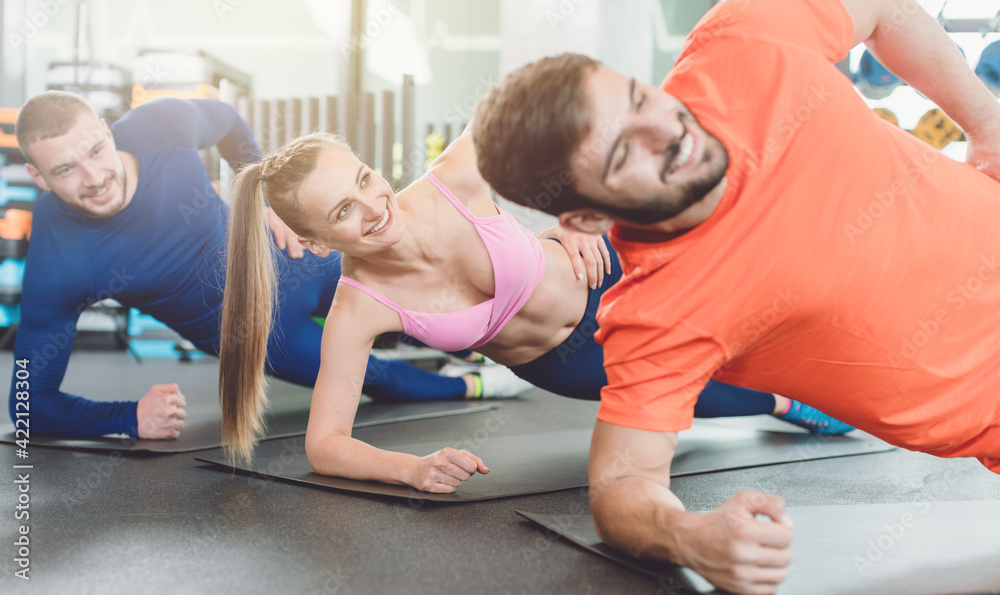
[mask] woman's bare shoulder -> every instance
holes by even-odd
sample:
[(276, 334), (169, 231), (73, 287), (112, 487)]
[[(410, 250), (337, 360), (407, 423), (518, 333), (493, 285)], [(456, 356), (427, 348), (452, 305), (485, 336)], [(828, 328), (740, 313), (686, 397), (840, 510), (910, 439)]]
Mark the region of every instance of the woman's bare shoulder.
[[(327, 325), (333, 323), (337, 326), (349, 328), (351, 333), (373, 337), (382, 333), (403, 331), (401, 321), (397, 312), (379, 301), (362, 289), (342, 282), (338, 284), (330, 310), (327, 316)], [(363, 285), (367, 275), (364, 267), (345, 256), (342, 262), (342, 278), (347, 277)]]

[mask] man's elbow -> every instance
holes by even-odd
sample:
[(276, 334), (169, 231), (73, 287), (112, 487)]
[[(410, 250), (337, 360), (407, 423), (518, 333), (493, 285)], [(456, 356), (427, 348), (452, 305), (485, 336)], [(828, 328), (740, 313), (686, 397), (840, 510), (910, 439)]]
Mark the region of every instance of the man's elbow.
[(649, 540), (647, 522), (626, 509), (599, 505), (593, 512), (594, 528), (603, 543), (615, 549), (623, 552), (637, 559), (644, 559), (657, 558), (659, 549)]
[(684, 504), (669, 490), (669, 478), (661, 480), (642, 475), (629, 475), (603, 484), (591, 482), (590, 497), (595, 530), (603, 542), (636, 558), (668, 559), (674, 561), (675, 553), (664, 546), (663, 537), (685, 512)]
[(651, 498), (648, 492), (649, 479), (634, 477), (621, 477), (602, 481), (591, 481), (590, 490), (590, 501), (595, 530), (603, 542), (615, 548), (626, 552), (636, 558), (642, 558), (648, 553), (639, 537), (649, 514), (657, 505), (655, 498)]

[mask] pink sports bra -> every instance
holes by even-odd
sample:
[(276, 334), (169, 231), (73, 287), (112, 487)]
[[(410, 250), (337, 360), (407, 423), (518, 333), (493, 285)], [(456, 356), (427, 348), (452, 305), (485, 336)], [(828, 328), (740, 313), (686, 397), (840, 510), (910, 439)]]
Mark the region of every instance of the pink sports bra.
[(543, 277), (545, 269), (545, 256), (539, 241), (508, 213), (497, 207), (499, 215), (477, 219), (431, 172), (425, 175), (474, 226), (487, 250), (494, 270), (495, 296), (475, 306), (454, 312), (435, 313), (406, 310), (363, 284), (341, 275), (340, 282), (363, 291), (400, 315), (405, 333), (435, 348), (445, 351), (457, 351), (480, 346), (492, 340), (516, 314), (528, 299)]

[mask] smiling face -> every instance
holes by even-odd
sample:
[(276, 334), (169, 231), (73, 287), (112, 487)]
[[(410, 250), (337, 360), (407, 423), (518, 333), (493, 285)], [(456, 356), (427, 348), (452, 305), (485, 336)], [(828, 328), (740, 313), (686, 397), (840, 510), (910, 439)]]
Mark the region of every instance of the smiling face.
[(672, 219), (694, 206), (723, 184), (729, 161), (728, 153), (718, 138), (706, 131), (680, 101), (658, 88), (643, 84), (601, 66), (589, 73), (586, 83), (591, 115), (590, 130), (570, 160), (576, 191), (598, 203), (608, 215), (636, 224), (647, 225)]
[(390, 184), (358, 160), (354, 153), (332, 146), (322, 150), (317, 160), (315, 168), (298, 188), (296, 196), (312, 227), (302, 243), (308, 247), (332, 248), (354, 256), (362, 256), (380, 251), (399, 242), (403, 235), (404, 222)]
[(74, 124), (66, 134), (34, 141), (29, 147), (32, 163), (26, 166), (35, 183), (44, 190), (51, 190), (66, 204), (87, 217), (98, 219), (108, 218), (121, 211), (128, 204), (124, 165), (117, 152), (111, 132), (104, 122), (95, 118), (91, 113), (81, 111)]

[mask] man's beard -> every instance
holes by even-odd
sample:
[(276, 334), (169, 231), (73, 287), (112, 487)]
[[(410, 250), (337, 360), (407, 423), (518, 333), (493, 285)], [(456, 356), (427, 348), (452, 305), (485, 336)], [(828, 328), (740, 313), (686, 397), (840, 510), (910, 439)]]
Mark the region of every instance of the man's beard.
[(116, 215), (119, 212), (125, 207), (127, 194), (127, 173), (124, 167), (124, 164), (122, 164), (121, 175), (121, 182), (122, 190), (121, 197), (120, 206), (115, 212)]
[[(705, 173), (680, 185), (668, 186), (663, 192), (646, 197), (639, 206), (627, 206), (619, 204), (600, 204), (600, 210), (611, 216), (639, 225), (646, 225), (658, 223), (674, 218), (702, 200), (715, 188), (720, 184), (725, 177), (729, 162), (729, 154), (720, 140), (709, 132), (702, 129), (706, 139), (705, 157), (715, 159)], [(692, 167), (703, 166), (704, 161)]]

